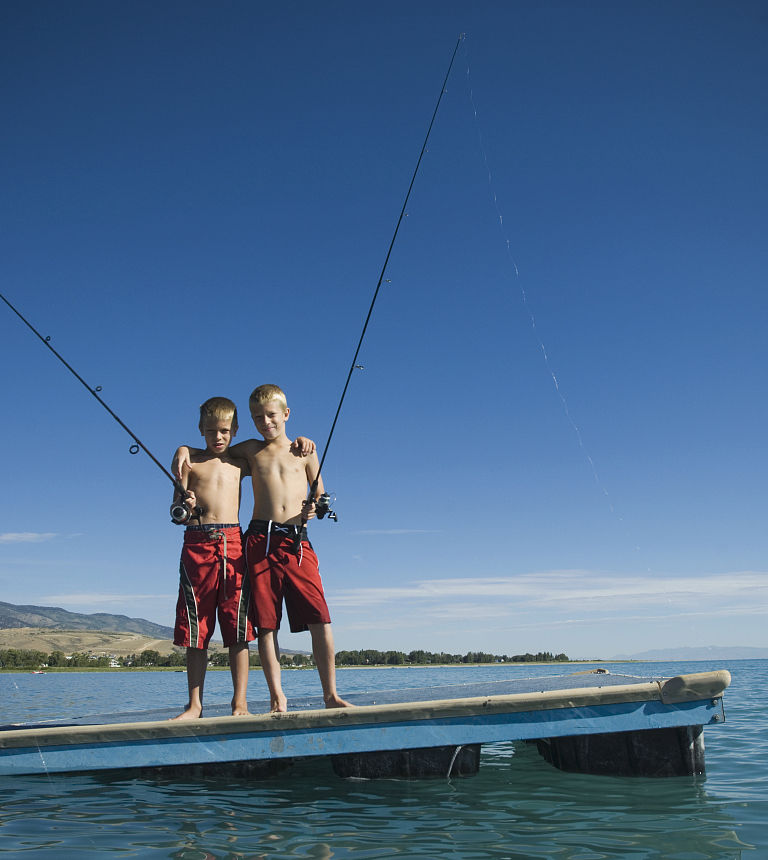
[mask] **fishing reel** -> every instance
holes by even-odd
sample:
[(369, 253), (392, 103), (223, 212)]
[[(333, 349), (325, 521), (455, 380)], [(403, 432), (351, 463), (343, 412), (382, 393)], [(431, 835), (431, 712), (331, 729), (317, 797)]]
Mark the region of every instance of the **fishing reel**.
[(191, 519), (196, 518), (199, 522), (204, 510), (198, 506), (192, 508), (181, 499), (173, 502), (170, 508), (170, 516), (173, 523), (180, 525), (186, 525)]
[(327, 516), (329, 520), (337, 521), (337, 514), (330, 508), (331, 498), (328, 493), (323, 493), (315, 500), (315, 514), (318, 519), (322, 519)]

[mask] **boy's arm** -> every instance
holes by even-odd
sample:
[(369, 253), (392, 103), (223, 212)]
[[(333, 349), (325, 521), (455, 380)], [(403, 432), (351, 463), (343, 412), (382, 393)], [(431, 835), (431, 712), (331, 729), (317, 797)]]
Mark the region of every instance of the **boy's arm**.
[[(310, 519), (316, 517), (315, 506), (315, 502), (324, 493), (322, 478), (319, 474), (319, 463), (316, 451), (306, 457), (305, 472), (310, 489), (306, 498), (302, 504), (302, 517), (305, 522)], [(317, 478), (317, 486), (313, 485)]]
[[(172, 466), (174, 470), (174, 475), (177, 479), (174, 485), (174, 491), (173, 500), (177, 501), (185, 499), (190, 494), (189, 487), (189, 482), (191, 470), (191, 463), (189, 459), (184, 460), (179, 458), (179, 452), (189, 451), (185, 446), (181, 446), (175, 453)], [(178, 465), (178, 473), (174, 468)]]
[[(251, 439), (231, 445), (228, 452), (234, 457), (246, 459), (259, 451), (264, 444), (262, 441)], [(298, 456), (304, 456), (312, 454), (317, 450), (314, 441), (305, 437), (299, 436), (291, 444), (291, 452)]]
[(175, 452), (171, 467), (171, 471), (174, 477), (181, 481), (183, 486), (186, 488), (185, 477), (185, 472), (188, 480), (189, 469), (191, 468), (191, 457), (196, 454), (202, 453), (202, 449), (192, 448), (188, 446), (180, 446)]
[[(190, 468), (192, 456), (203, 453), (204, 449), (187, 446), (180, 446), (176, 451), (172, 462), (171, 471), (175, 478), (181, 479), (183, 470)], [(260, 443), (256, 440), (247, 440), (230, 446), (229, 452), (233, 457), (247, 459), (258, 451)], [(291, 451), (299, 456), (313, 455), (316, 459), (316, 447), (314, 441), (305, 437), (299, 436), (291, 444)]]
[(319, 461), (316, 452), (312, 452), (307, 458), (305, 469), (306, 469), (307, 481), (312, 488), (316, 479), (318, 483), (314, 489), (313, 498), (315, 500), (324, 493), (322, 477), (319, 473)]
[(240, 471), (240, 476), (241, 480), (247, 477), (251, 476), (252, 472), (250, 463), (249, 459), (242, 457), (233, 457), (235, 464), (239, 467)]
[[(184, 523), (189, 519), (189, 515), (195, 508), (197, 504), (196, 497), (193, 491), (189, 490), (190, 467), (189, 463), (182, 463), (180, 467), (180, 471), (177, 477), (178, 482), (175, 486), (171, 507), (171, 519), (177, 523)], [(180, 506), (186, 509), (187, 514), (180, 510)], [(176, 457), (173, 462), (176, 463)]]
[(253, 439), (251, 439), (231, 445), (228, 450), (228, 453), (235, 458), (245, 459), (257, 452), (261, 443)]

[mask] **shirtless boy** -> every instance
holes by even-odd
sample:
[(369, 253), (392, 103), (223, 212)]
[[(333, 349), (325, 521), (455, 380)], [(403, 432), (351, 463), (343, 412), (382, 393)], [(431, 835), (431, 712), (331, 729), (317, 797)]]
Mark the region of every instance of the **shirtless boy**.
[[(291, 632), (310, 631), (313, 654), (320, 678), (326, 708), (348, 707), (336, 690), (334, 647), (329, 614), (319, 573), (317, 558), (308, 539), (302, 519), (308, 488), (318, 474), (319, 463), (316, 453), (302, 454), (295, 449), (286, 434), (285, 425), (290, 413), (284, 393), (276, 385), (262, 385), (252, 392), (249, 403), (252, 417), (263, 440), (248, 440), (233, 447), (232, 454), (246, 459), (252, 479), (254, 502), (252, 519), (246, 534), (245, 555), (254, 605), (254, 617), (258, 630), (259, 652), (270, 695), (272, 712), (287, 711), (287, 702), (282, 687), (277, 635), (282, 615), (282, 603), (284, 598)], [(317, 496), (323, 492), (322, 483), (318, 481)], [(306, 511), (307, 516), (313, 516), (313, 504)], [(301, 541), (297, 553), (296, 538), (300, 533)]]
[(193, 454), (181, 469), (180, 482), (187, 492), (185, 498), (175, 497), (176, 504), (181, 501), (189, 511), (203, 510), (186, 528), (180, 563), (180, 584), (173, 644), (187, 647), (186, 656), (189, 699), (186, 709), (174, 719), (193, 719), (202, 716), (203, 690), (208, 658), (207, 648), (214, 630), (217, 615), (224, 645), (228, 647), (230, 667), (233, 682), (232, 715), (248, 714), (246, 694), (249, 666), (248, 642), (255, 638), (250, 609), (250, 584), (245, 569), (239, 518), (241, 480), (249, 472), (247, 461), (232, 456), (229, 449), (238, 427), (235, 403), (225, 397), (213, 397), (200, 406), (199, 430), (206, 441), (206, 449)]

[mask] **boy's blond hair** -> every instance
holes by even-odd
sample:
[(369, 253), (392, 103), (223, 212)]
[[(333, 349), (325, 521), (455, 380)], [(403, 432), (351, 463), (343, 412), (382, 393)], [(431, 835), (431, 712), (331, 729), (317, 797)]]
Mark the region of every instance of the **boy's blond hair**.
[(234, 402), (227, 398), (223, 397), (212, 397), (205, 401), (200, 407), (200, 413), (199, 428), (202, 432), (205, 421), (209, 418), (218, 421), (226, 421), (231, 419), (231, 428), (234, 433), (238, 427), (237, 410)]
[(256, 388), (251, 394), (249, 400), (249, 405), (251, 408), (257, 405), (263, 405), (273, 400), (277, 400), (280, 404), (283, 410), (288, 409), (286, 396), (282, 390), (276, 385), (272, 384), (264, 384)]

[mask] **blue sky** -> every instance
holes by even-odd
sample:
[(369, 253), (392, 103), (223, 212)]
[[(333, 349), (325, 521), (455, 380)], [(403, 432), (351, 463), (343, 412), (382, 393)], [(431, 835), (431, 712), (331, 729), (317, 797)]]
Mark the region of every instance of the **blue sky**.
[[(255, 385), (275, 381), (286, 390), (292, 410), (289, 430), (324, 443), (448, 62), (460, 32), (465, 33), (413, 192), (324, 469), (340, 520), (312, 526), (339, 647), (518, 652), (550, 650), (585, 658), (684, 645), (766, 645), (766, 295), (768, 9), (760, 2), (563, 2), (280, 3), (5, 3), (2, 13), (2, 290), (166, 465), (177, 444), (197, 440), (197, 406), (210, 395), (231, 396), (241, 408), (240, 440), (252, 436), (246, 398)], [(0, 308), (4, 384), (0, 600), (173, 621), (181, 531), (167, 520), (170, 483), (145, 454), (129, 455), (130, 438), (3, 304)], [(308, 638), (285, 633), (283, 647), (308, 648)]]

